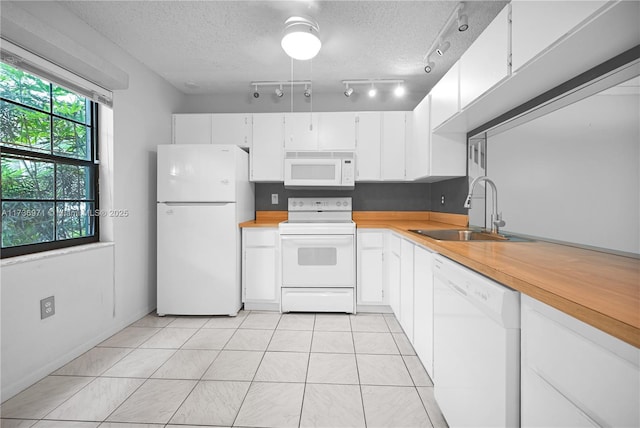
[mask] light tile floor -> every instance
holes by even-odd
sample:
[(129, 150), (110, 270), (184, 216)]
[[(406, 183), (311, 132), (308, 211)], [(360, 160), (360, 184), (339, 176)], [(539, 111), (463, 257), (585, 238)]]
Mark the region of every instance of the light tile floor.
[(271, 312), (243, 311), (236, 317), (159, 317), (149, 314), (1, 405), (1, 428), (73, 428), (256, 427), (447, 427), (434, 398), (432, 383), (394, 316), (387, 314), (280, 314)]

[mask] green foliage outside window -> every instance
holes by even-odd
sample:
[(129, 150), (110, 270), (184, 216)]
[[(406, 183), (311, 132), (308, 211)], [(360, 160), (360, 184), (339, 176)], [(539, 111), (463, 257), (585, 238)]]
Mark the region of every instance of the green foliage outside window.
[(9, 249), (26, 245), (48, 243), (95, 236), (96, 226), (96, 183), (97, 167), (94, 161), (94, 122), (95, 110), (90, 100), (31, 74), (0, 62), (0, 141), (1, 163), (2, 229), (2, 250)]

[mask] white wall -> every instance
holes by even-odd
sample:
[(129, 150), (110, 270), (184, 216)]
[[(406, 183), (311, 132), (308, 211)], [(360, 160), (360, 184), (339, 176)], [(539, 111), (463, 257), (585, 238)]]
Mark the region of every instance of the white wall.
[[(183, 101), (183, 95), (153, 72), (96, 32), (56, 2), (19, 2), (20, 7), (44, 23), (44, 27), (95, 50), (102, 59), (116, 65), (129, 75), (129, 89), (114, 91), (112, 142), (103, 141), (104, 149), (112, 152), (102, 155), (103, 166), (111, 173), (102, 188), (101, 202), (113, 205), (100, 207), (127, 210), (129, 217), (112, 218), (102, 237), (114, 241), (114, 246), (9, 265), (2, 263), (2, 372), (1, 401), (5, 400), (65, 363), (155, 308), (155, 154), (157, 145), (171, 143), (171, 115)], [(56, 315), (49, 319), (40, 321), (39, 300), (52, 294), (56, 296)]]
[(522, 125), (489, 138), (487, 153), (487, 174), (497, 183), (500, 208), (507, 223), (504, 230), (569, 242), (640, 254), (640, 130), (638, 119), (640, 115), (640, 97), (636, 94), (618, 95), (595, 95)]
[[(111, 243), (59, 251), (55, 256), (45, 258), (21, 257), (21, 261), (12, 264), (2, 263), (2, 400), (5, 400), (87, 350), (91, 345), (110, 336), (114, 331), (116, 321), (113, 317), (114, 273), (114, 247)], [(55, 296), (55, 315), (40, 321), (40, 300), (49, 296)]]

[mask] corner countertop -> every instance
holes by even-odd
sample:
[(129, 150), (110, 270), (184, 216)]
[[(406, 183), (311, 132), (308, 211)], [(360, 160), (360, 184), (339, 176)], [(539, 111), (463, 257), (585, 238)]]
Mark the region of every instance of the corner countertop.
[[(382, 228), (391, 230), (416, 243), (432, 250), (503, 284), (551, 306), (636, 347), (640, 347), (640, 259), (542, 241), (520, 242), (505, 242), (487, 241), (465, 242), (439, 241), (410, 232), (409, 229), (448, 229), (466, 226), (467, 216), (430, 212), (354, 212), (353, 217), (358, 228)], [(243, 223), (239, 227), (276, 227), (280, 221), (286, 220), (286, 211), (275, 211), (265, 215), (257, 213), (256, 220)]]

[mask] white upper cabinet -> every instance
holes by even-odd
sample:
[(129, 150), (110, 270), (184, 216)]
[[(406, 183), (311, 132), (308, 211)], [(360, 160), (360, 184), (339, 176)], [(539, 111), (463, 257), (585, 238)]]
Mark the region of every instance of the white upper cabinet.
[(318, 150), (318, 115), (310, 113), (284, 113), (285, 147), (286, 150)]
[(451, 68), (432, 89), (431, 93), (431, 124), (434, 129), (444, 122), (460, 110), (459, 83), (459, 60)]
[(489, 25), (462, 56), (460, 60), (460, 98), (461, 108), (464, 108), (508, 75), (509, 71), (509, 6), (506, 6)]
[(381, 162), (381, 176), (382, 180), (390, 180), (392, 181), (405, 179), (405, 150), (406, 128), (406, 117), (407, 113), (403, 111), (386, 111), (382, 113), (382, 139)]
[(408, 141), (406, 149), (406, 164), (407, 178), (413, 180), (428, 176), (430, 173), (430, 152), (431, 128), (430, 124), (431, 96), (427, 95), (416, 107), (412, 114), (412, 137)]
[(381, 179), (381, 142), (382, 112), (359, 112), (356, 117), (356, 181), (373, 181)]
[(211, 114), (173, 114), (173, 144), (211, 144), (212, 132)]
[(267, 181), (280, 182), (284, 179), (283, 175), (284, 143), (284, 114), (280, 113), (266, 113), (253, 115), (253, 143), (250, 151), (251, 169), (251, 181)]
[[(513, 0), (511, 4), (512, 12), (512, 68), (515, 73), (523, 66), (595, 12), (607, 2), (603, 1), (547, 1)], [(572, 61), (569, 57), (565, 61)]]
[(232, 144), (247, 148), (251, 146), (252, 138), (252, 115), (242, 113), (238, 114), (211, 114), (212, 136), (211, 143), (216, 144)]
[(252, 138), (252, 114), (173, 114), (173, 144), (232, 144), (247, 148), (251, 146)]
[(431, 102), (431, 95), (427, 95), (416, 107), (412, 113), (412, 138), (408, 139), (406, 159), (407, 165), (407, 179), (429, 182), (443, 180), (455, 177), (461, 177), (466, 175), (466, 134), (461, 132), (441, 134), (434, 133), (432, 127), (432, 114), (433, 106)]
[(334, 112), (332, 113), (317, 113), (318, 119), (318, 149), (323, 150), (354, 150), (356, 143), (356, 114), (353, 112)]

